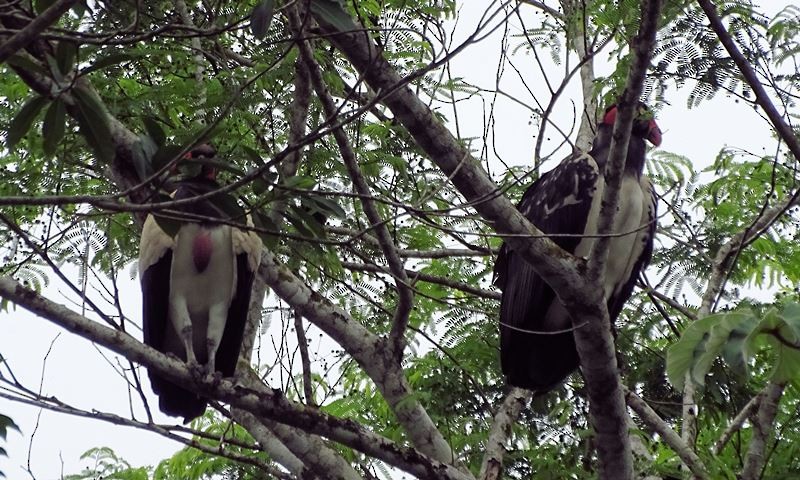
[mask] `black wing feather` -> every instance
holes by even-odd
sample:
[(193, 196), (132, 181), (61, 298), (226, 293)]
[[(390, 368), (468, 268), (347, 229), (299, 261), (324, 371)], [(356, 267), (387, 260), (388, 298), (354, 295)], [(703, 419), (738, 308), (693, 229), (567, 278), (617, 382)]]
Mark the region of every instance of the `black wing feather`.
[[(545, 331), (545, 316), (552, 303), (558, 301), (553, 291), (534, 270), (532, 266), (515, 253), (508, 245), (503, 244), (495, 266), (496, 285), (503, 290), (500, 315), (501, 361), (503, 372), (509, 384), (538, 391), (545, 391), (554, 387), (580, 365), (572, 333), (546, 334), (535, 334), (522, 331)], [(544, 174), (525, 192), (517, 208), (544, 233), (580, 235), (584, 232), (599, 174), (594, 160), (587, 156), (576, 154), (562, 162), (559, 166)], [(564, 250), (573, 253), (581, 240), (580, 236), (562, 237), (555, 236), (551, 239)]]
[(229, 308), (227, 320), (223, 334), (216, 356), (216, 368), (225, 377), (230, 377), (234, 374), (240, 352), (249, 309), (252, 287), (255, 275), (254, 271), (249, 270), (247, 254), (242, 253), (236, 256), (237, 266), (237, 278), (236, 293)]

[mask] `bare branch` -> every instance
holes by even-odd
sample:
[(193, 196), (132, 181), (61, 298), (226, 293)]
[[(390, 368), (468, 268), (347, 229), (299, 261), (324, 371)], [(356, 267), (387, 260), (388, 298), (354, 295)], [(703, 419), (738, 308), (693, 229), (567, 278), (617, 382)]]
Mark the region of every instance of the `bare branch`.
[(741, 72), (745, 80), (755, 95), (757, 104), (763, 109), (779, 136), (786, 144), (796, 160), (800, 161), (800, 141), (791, 127), (785, 121), (783, 117), (774, 106), (753, 68), (750, 61), (746, 59), (738, 48), (719, 17), (716, 6), (709, 0), (696, 0), (708, 18), (711, 27)]
[[(420, 281), (442, 285), (450, 288), (481, 297), (500, 301), (501, 295), (498, 291), (482, 289), (471, 284), (429, 274), (412, 270), (406, 270), (406, 274), (410, 279), (411, 282)], [(350, 270), (370, 272), (378, 272), (392, 274), (388, 270), (378, 265), (349, 262), (342, 262), (342, 267)]]
[(679, 435), (641, 398), (633, 392), (623, 387), (625, 392), (625, 398), (627, 403), (636, 413), (643, 422), (662, 438), (664, 442), (672, 448), (677, 454), (681, 460), (690, 470), (696, 478), (705, 479), (709, 478), (706, 468), (691, 446), (685, 443)]
[(503, 457), (505, 453), (504, 443), (509, 439), (512, 427), (520, 413), (532, 396), (531, 392), (514, 387), (506, 396), (495, 414), (486, 444), (480, 472), (478, 476), (479, 480), (497, 480), (501, 478)]
[(35, 18), (30, 21), (26, 26), (0, 45), (0, 63), (4, 62), (21, 48), (24, 48), (36, 39), (43, 31), (56, 22), (65, 13), (80, 0), (58, 0), (53, 3), (43, 12)]
[(762, 478), (762, 470), (765, 463), (764, 453), (767, 442), (774, 430), (773, 423), (777, 414), (779, 402), (786, 385), (782, 383), (771, 383), (759, 394), (761, 398), (756, 416), (752, 424), (752, 436), (741, 475), (742, 480), (756, 480)]
[(228, 402), (234, 407), (332, 439), (419, 477), (427, 479), (468, 480), (470, 476), (451, 466), (433, 459), (415, 450), (399, 446), (390, 440), (366, 430), (355, 422), (338, 418), (289, 400), (282, 393), (274, 391), (263, 384), (249, 381), (248, 377), (238, 377), (239, 382), (234, 383), (229, 379), (215, 379), (211, 374), (202, 379), (194, 377), (183, 362), (165, 355), (139, 342), (126, 333), (114, 330), (87, 319), (21, 285), (9, 277), (0, 277), (0, 296), (72, 332), (146, 366), (174, 383), (208, 397)]
[[(409, 281), (405, 273), (404, 265), (385, 223), (371, 198), (370, 188), (361, 172), (356, 155), (343, 128), (337, 128), (332, 132), (354, 187), (361, 196), (361, 202), (365, 213), (373, 228), (390, 270), (396, 279), (396, 288), (398, 292), (398, 304), (395, 310), (389, 341), (390, 347), (399, 362), (405, 347), (405, 331), (414, 301), (413, 291), (409, 286)], [(320, 68), (314, 59), (311, 49), (307, 42), (300, 40), (297, 44), (314, 88), (327, 116), (332, 121), (338, 116), (339, 110), (332, 99), (324, 82)], [(302, 22), (294, 10), (290, 10), (289, 17), (290, 23), (297, 34), (302, 36)]]
[(757, 395), (750, 399), (744, 407), (739, 412), (730, 423), (723, 432), (720, 437), (714, 445), (713, 451), (715, 455), (719, 455), (735, 433), (741, 429), (745, 421), (759, 408), (763, 396), (764, 390)]
[(300, 353), (303, 379), (303, 390), (306, 404), (315, 406), (316, 404), (313, 392), (312, 374), (311, 369), (308, 347), (308, 342), (302, 320), (301, 316), (295, 313), (294, 318), (294, 326), (297, 337), (298, 348)]

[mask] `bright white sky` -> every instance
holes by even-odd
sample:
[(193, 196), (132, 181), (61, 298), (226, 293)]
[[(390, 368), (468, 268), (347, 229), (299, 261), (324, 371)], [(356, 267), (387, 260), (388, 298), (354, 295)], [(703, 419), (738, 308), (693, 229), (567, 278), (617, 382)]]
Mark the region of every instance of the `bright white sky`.
[[(106, 358), (88, 341), (63, 331), (21, 309), (0, 314), (0, 350), (22, 382), (28, 386), (38, 386), (43, 377), (42, 391), (74, 406), (130, 416), (127, 386), (105, 359), (116, 362), (117, 358), (105, 352)], [(26, 471), (30, 451), (30, 466), (37, 480), (47, 480), (78, 472), (90, 463), (79, 461), (80, 455), (90, 448), (108, 446), (134, 466), (152, 465), (181, 448), (178, 444), (152, 433), (91, 420), (52, 413), (0, 399), (0, 412), (11, 416), (22, 429), (22, 434), (11, 432), (6, 442), (0, 444), (8, 450), (9, 458), (0, 457), (0, 468), (11, 480), (31, 478)], [(715, 100), (703, 103), (701, 108), (687, 110), (686, 99), (689, 89), (670, 96), (671, 104), (660, 109), (658, 121), (664, 133), (662, 149), (689, 157), (698, 169), (711, 163), (721, 147), (726, 145), (740, 147), (759, 154), (774, 150), (769, 127), (749, 106), (732, 102), (721, 94)], [(529, 122), (529, 111), (501, 97), (495, 108), (495, 148), (509, 165), (531, 164), (535, 129)], [(490, 88), (494, 85), (500, 32), (463, 52), (450, 64), (453, 76), (465, 78), (471, 83)], [(474, 99), (458, 104), (462, 137), (483, 137), (486, 102)], [(131, 280), (127, 271), (118, 280), (123, 292), (123, 309), (131, 319), (140, 320), (140, 295), (138, 280)], [(457, 41), (470, 33), (487, 2), (464, 2), (456, 35)], [(571, 124), (572, 107), (568, 100), (579, 98), (578, 84), (574, 83), (555, 110), (555, 120), (565, 129)], [(532, 58), (520, 53), (515, 58), (515, 64), (525, 72), (527, 80), (535, 91), (544, 92), (539, 75)], [(65, 299), (75, 297), (52, 275), (52, 283), (44, 292), (48, 298), (80, 309)], [(512, 69), (506, 68), (503, 87), (526, 102), (531, 102)], [(544, 146), (543, 153), (549, 153), (559, 136), (554, 130), (548, 130), (552, 141)], [(768, 1), (773, 13), (789, 2)], [(503, 171), (491, 153), (493, 172)], [(157, 421), (176, 422), (156, 411)], [(511, 47), (516, 46), (517, 40), (511, 39)], [(42, 361), (51, 347), (46, 363)], [(139, 405), (138, 399), (134, 398), (131, 404)], [(142, 419), (140, 408), (136, 415)], [(518, 27), (517, 20), (510, 22)]]

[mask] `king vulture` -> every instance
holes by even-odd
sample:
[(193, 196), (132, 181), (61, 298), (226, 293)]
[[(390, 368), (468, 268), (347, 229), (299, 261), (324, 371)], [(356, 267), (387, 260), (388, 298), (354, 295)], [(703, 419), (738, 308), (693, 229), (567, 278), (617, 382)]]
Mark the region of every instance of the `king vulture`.
[[(502, 245), (495, 266), (495, 283), (502, 291), (500, 314), (501, 365), (508, 384), (542, 393), (556, 387), (580, 365), (572, 331), (572, 322), (554, 292), (525, 260), (518, 256), (506, 243)], [(527, 189), (517, 207), (531, 223), (547, 234), (569, 234), (573, 236), (551, 236), (552, 240), (564, 250), (578, 257), (586, 257), (591, 250), (596, 231), (605, 182), (603, 174), (608, 157), (613, 126), (617, 113), (616, 105), (607, 109), (598, 127), (591, 150), (587, 153), (574, 153), (553, 169), (545, 173)], [(661, 132), (647, 107), (640, 103), (634, 121), (624, 168), (617, 212), (612, 233), (625, 234), (611, 239), (603, 289), (612, 326), (632, 291), (636, 278), (649, 262), (656, 228), (656, 198), (650, 182), (643, 174), (647, 140), (657, 147), (661, 142)]]
[[(175, 235), (171, 236), (162, 229), (151, 214), (147, 216), (142, 232), (139, 255), (139, 268), (143, 299), (143, 320), (144, 342), (161, 352), (174, 355), (195, 367), (199, 365), (208, 373), (219, 372), (225, 377), (233, 376), (239, 354), (246, 321), (254, 276), (260, 262), (261, 242), (256, 233), (206, 220), (181, 223)], [(152, 371), (148, 371), (152, 387), (159, 398), (159, 409), (167, 415), (184, 417), (185, 423), (203, 414), (208, 400), (167, 380)], [(216, 178), (216, 169), (206, 164), (198, 177), (176, 182), (172, 197), (177, 200), (196, 196), (219, 188)], [(211, 201), (205, 200), (180, 208), (183, 212), (212, 218), (225, 218)], [(200, 145), (186, 156), (194, 159), (213, 158), (216, 152), (209, 145)]]

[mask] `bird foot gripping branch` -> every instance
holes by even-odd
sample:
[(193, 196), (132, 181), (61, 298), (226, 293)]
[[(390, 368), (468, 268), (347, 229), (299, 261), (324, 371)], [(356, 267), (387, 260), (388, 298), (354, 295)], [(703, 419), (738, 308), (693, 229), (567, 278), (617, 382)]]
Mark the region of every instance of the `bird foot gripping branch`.
[[(544, 393), (557, 386), (580, 365), (572, 330), (573, 322), (553, 291), (536, 272), (535, 268), (519, 257), (508, 244), (503, 244), (495, 266), (495, 284), (503, 291), (500, 313), (501, 355), (502, 369), (508, 384)], [(591, 151), (571, 154), (552, 170), (545, 173), (527, 189), (517, 207), (532, 223), (564, 250), (578, 257), (585, 257), (591, 252), (595, 239), (605, 183), (604, 174), (618, 108), (610, 106), (599, 123)], [(661, 144), (661, 132), (647, 107), (640, 103), (634, 122), (623, 172), (618, 210), (612, 232), (603, 290), (612, 325), (630, 296), (638, 274), (650, 261), (656, 226), (656, 198), (649, 179), (643, 175), (647, 140), (657, 146)]]
[[(174, 355), (188, 363), (190, 372), (198, 381), (210, 374), (217, 379), (233, 376), (237, 363), (247, 316), (252, 285), (261, 254), (261, 242), (256, 233), (216, 222), (228, 218), (209, 198), (181, 207), (181, 211), (194, 217), (192, 221), (182, 220), (174, 236), (167, 234), (151, 214), (146, 218), (141, 239), (139, 261), (143, 299), (143, 326), (145, 343), (161, 352)], [(154, 392), (159, 396), (159, 407), (165, 414), (184, 417), (186, 422), (203, 414), (208, 401), (204, 397), (173, 383), (150, 370), (149, 375)], [(219, 188), (214, 167), (205, 163), (194, 178), (185, 178), (177, 182), (172, 197), (177, 200), (192, 198)], [(201, 145), (190, 152), (189, 159), (212, 159), (216, 153), (211, 146)]]

